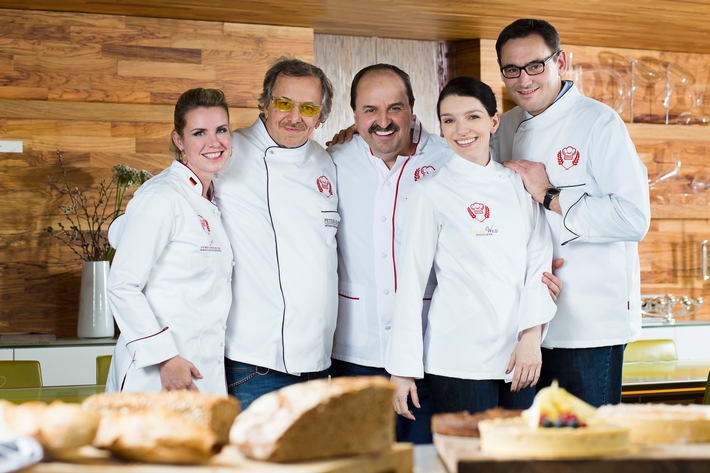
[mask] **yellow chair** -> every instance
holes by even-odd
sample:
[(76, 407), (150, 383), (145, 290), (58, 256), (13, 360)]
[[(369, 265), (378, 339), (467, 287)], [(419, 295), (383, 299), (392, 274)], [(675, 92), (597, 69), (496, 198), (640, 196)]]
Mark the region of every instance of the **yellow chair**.
[(710, 405), (710, 372), (709, 372), (703, 401), (703, 404), (708, 405)]
[(674, 361), (678, 359), (674, 341), (670, 339), (657, 339), (655, 340), (638, 340), (627, 344), (624, 354), (624, 363), (645, 362)]
[(107, 380), (110, 365), (112, 357), (112, 355), (102, 355), (96, 357), (96, 385), (105, 385)]
[(0, 389), (5, 388), (38, 388), (43, 386), (40, 362), (35, 360), (0, 360)]

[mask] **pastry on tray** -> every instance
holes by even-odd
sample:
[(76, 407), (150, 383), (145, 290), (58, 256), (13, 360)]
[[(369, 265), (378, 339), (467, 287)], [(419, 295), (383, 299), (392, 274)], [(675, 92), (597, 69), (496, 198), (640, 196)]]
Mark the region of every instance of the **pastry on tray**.
[(609, 423), (598, 415), (596, 409), (558, 386), (556, 381), (551, 386), (540, 390), (536, 396), (532, 406), (518, 417), (483, 420), (479, 423), (481, 438), (481, 452), (496, 456), (532, 458), (575, 458), (596, 457), (628, 453), (630, 449), (629, 428)]
[(624, 426), (630, 429), (631, 442), (646, 443), (693, 443), (710, 442), (710, 405), (689, 405), (648, 403), (650, 404), (624, 404), (601, 406), (598, 411), (599, 416), (609, 422)]
[(432, 432), (436, 434), (467, 437), (480, 437), (480, 433), (478, 427), (479, 422), (487, 419), (517, 417), (521, 416), (522, 410), (511, 410), (498, 407), (478, 413), (472, 414), (468, 412), (446, 413), (434, 414), (432, 417)]

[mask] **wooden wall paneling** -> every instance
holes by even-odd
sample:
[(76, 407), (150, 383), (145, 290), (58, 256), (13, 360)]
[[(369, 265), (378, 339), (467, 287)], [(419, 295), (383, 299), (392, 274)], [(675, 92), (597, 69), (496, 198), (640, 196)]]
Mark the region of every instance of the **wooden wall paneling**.
[(604, 0), (571, 4), (563, 0), (549, 0), (524, 11), (516, 0), (479, 1), (473, 0), (454, 0), (423, 2), (419, 0), (401, 0), (394, 2), (363, 0), (354, 5), (340, 0), (302, 0), (293, 5), (279, 0), (212, 0), (207, 9), (201, 0), (158, 0), (142, 1), (34, 0), (0, 0), (0, 5), (6, 8), (67, 11), (148, 17), (167, 17), (194, 20), (259, 24), (274, 24), (311, 28), (318, 34), (394, 38), (431, 41), (454, 41), (471, 38), (495, 39), (503, 27), (519, 17), (531, 15), (549, 20), (558, 30), (565, 41), (576, 44), (656, 50), (661, 49), (710, 53), (710, 44), (707, 40), (710, 4), (703, 0), (649, 0), (634, 3)]
[(171, 162), (168, 150), (175, 100), (184, 90), (194, 87), (216, 87), (224, 90), (230, 104), (230, 120), (233, 127), (249, 126), (258, 115), (257, 100), (265, 71), (279, 56), (286, 55), (313, 60), (313, 32), (309, 29), (197, 21), (0, 9), (0, 139), (23, 141), (23, 153), (0, 153), (0, 172), (4, 176), (0, 191), (0, 290), (0, 332), (45, 332), (63, 338), (75, 336), (81, 265), (72, 252), (48, 235), (47, 228), (65, 220), (57, 195), (48, 186), (48, 175), (60, 177), (56, 152), (61, 151), (71, 184), (86, 189), (87, 195), (93, 196), (100, 180), (110, 180), (112, 167), (118, 162), (156, 174)]

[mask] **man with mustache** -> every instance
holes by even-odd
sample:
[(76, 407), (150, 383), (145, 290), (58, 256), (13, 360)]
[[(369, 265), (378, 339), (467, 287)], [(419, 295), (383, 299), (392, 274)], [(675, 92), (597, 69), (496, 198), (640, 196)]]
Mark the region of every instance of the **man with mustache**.
[(327, 119), (332, 104), (333, 88), (323, 71), (315, 66), (296, 59), (282, 58), (266, 72), (259, 102), (260, 115), (252, 126), (234, 131), (232, 135), (233, 158), (219, 175), (216, 184), (216, 196), (234, 252), (233, 302), (226, 327), (226, 374), (229, 393), (237, 397), (245, 410), (257, 396), (294, 383), (327, 376), (337, 315), (337, 260), (335, 236), (339, 223), (335, 168), (327, 152), (309, 136)]
[[(418, 181), (431, 174), (451, 157), (451, 151), (444, 140), (427, 132), (413, 113), (414, 97), (409, 75), (398, 67), (387, 64), (376, 64), (363, 69), (354, 76), (351, 88), (351, 105), (359, 135), (353, 136), (351, 141), (333, 146), (329, 150), (337, 169), (340, 214), (342, 219), (338, 233), (339, 275), (339, 307), (330, 374), (336, 376), (379, 375), (390, 377), (384, 369), (384, 357), (390, 330), (397, 279), (395, 254), (401, 239), (400, 230), (408, 196)], [(418, 380), (419, 406), (411, 406), (417, 421), (397, 416), (397, 440), (418, 443), (431, 443), (430, 419), (431, 411), (429, 392), (422, 380)], [(425, 300), (425, 312), (436, 282), (432, 275)]]
[(520, 174), (526, 189), (536, 201), (542, 203), (553, 235), (554, 255), (567, 261), (558, 275), (565, 281), (565, 289), (559, 297), (557, 314), (550, 323), (547, 336), (542, 345), (542, 366), (538, 389), (557, 379), (560, 386), (594, 406), (620, 402), (624, 344), (639, 337), (641, 328), (639, 259), (637, 245), (649, 229), (650, 213), (646, 168), (639, 158), (623, 121), (612, 108), (583, 96), (572, 82), (561, 80), (568, 66), (566, 54), (560, 47), (560, 39), (555, 27), (542, 19), (520, 19), (507, 26), (500, 34), (496, 46), (502, 80), (517, 107), (504, 114), (492, 144), (501, 162)]

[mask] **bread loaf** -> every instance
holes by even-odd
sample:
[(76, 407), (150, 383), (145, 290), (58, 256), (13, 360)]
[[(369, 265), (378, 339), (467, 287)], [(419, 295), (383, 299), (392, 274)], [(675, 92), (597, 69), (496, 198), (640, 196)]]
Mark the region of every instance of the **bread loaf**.
[(107, 450), (116, 455), (129, 460), (156, 463), (191, 464), (205, 462), (221, 449), (214, 433), (206, 424), (193, 422), (187, 419), (181, 414), (162, 409), (156, 410), (142, 410), (107, 412), (103, 414), (94, 442), (95, 447)]
[(295, 384), (262, 396), (254, 401), (236, 420), (230, 434), (231, 441), (247, 457), (263, 460), (286, 462), (377, 452), (389, 448), (394, 441), (394, 430), (395, 414), (392, 407), (394, 385), (384, 377), (364, 377), (324, 379)]
[[(129, 392), (98, 394), (85, 399), (82, 405), (87, 410), (97, 412), (103, 415), (114, 413), (124, 413), (129, 414), (136, 411), (144, 411), (161, 410), (179, 414), (183, 419), (199, 426), (204, 426), (214, 434), (217, 445), (226, 445), (229, 441), (229, 431), (239, 411), (239, 404), (235, 398), (191, 391), (182, 390), (178, 391), (169, 391), (145, 393), (139, 392)], [(146, 419), (146, 428), (153, 426)], [(140, 418), (134, 420), (139, 423)]]
[(83, 410), (80, 405), (55, 401), (50, 404), (38, 401), (15, 405), (3, 400), (0, 404), (0, 434), (13, 435), (28, 435), (33, 437), (41, 444), (48, 456), (55, 457), (61, 457), (78, 448), (92, 443), (99, 424), (99, 414)]

